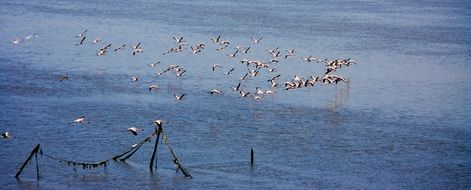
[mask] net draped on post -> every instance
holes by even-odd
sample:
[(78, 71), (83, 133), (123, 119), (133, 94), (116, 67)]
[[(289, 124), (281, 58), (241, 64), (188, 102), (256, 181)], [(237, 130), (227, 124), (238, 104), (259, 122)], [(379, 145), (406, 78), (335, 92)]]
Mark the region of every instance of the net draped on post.
[(15, 176), (18, 180), (20, 175), (30, 161), (35, 155), (36, 165), (36, 170), (38, 180), (39, 178), (39, 165), (37, 157), (38, 155), (47, 157), (51, 159), (56, 160), (62, 163), (67, 163), (68, 166), (73, 166), (75, 172), (77, 168), (88, 169), (92, 169), (102, 167), (106, 167), (109, 162), (112, 161), (124, 162), (132, 156), (136, 152), (147, 142), (151, 142), (151, 139), (157, 135), (156, 142), (150, 164), (150, 169), (152, 173), (152, 166), (154, 162), (154, 159), (157, 160), (155, 156), (157, 149), (158, 141), (161, 135), (164, 142), (170, 150), (173, 157), (173, 162), (177, 165), (178, 169), (182, 172), (185, 177), (193, 178), (182, 165), (178, 158), (176, 156), (175, 152), (169, 142), (167, 137), (163, 132), (161, 125), (154, 132), (150, 135), (142, 140), (138, 143), (133, 145), (127, 150), (103, 160), (94, 162), (86, 162), (70, 160), (65, 159), (61, 158), (48, 154), (44, 152), (38, 143), (32, 151), (31, 151), (29, 156), (19, 169)]

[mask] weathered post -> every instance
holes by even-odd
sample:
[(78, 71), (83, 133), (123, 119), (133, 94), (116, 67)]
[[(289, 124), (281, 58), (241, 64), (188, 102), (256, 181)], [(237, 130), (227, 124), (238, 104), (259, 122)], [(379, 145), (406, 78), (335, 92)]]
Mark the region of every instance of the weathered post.
[(37, 156), (38, 152), (35, 153), (35, 157), (36, 167), (37, 178), (38, 180), (40, 176), (39, 173), (39, 165)]
[(163, 124), (162, 120), (157, 120), (153, 122), (157, 125), (158, 128), (156, 128), (157, 137), (156, 140), (153, 152), (150, 162), (149, 168), (152, 173), (153, 170), (153, 166), (155, 157), (157, 152), (157, 148), (160, 136), (160, 134), (162, 130), (162, 122)]
[(251, 155), (250, 153), (251, 157), (250, 161), (252, 162), (250, 162), (252, 167), (254, 163), (254, 152), (252, 147), (251, 149)]

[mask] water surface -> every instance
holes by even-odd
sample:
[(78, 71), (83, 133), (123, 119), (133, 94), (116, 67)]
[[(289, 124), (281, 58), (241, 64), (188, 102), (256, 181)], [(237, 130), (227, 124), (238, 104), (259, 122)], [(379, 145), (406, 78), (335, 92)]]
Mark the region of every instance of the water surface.
[[(280, 2), (269, 0), (254, 3), (250, 1), (150, 1), (126, 2), (104, 1), (2, 1), (0, 8), (0, 113), (1, 130), (10, 132), (15, 138), (1, 141), (0, 184), (4, 189), (112, 189), (160, 188), (165, 189), (378, 189), (412, 188), (417, 189), (457, 189), (470, 188), (471, 174), (471, 100), (470, 71), (468, 64), (471, 53), (471, 4), (465, 1), (302, 1)], [(323, 59), (354, 58), (359, 64), (339, 70), (338, 74), (347, 77), (351, 82), (347, 84), (319, 86), (288, 91), (278, 88), (274, 96), (266, 96), (261, 102), (242, 98), (229, 91), (246, 71), (246, 67), (238, 63), (241, 59), (269, 59), (266, 50), (278, 47), (282, 50), (296, 48), (297, 56), (276, 64), (281, 82), (292, 79), (294, 75), (322, 75), (323, 65), (303, 62), (298, 56), (312, 55)], [(159, 147), (157, 173), (149, 173), (148, 166), (153, 144), (147, 144), (126, 163), (113, 162), (106, 168), (74, 172), (71, 166), (40, 156), (41, 179), (37, 181), (31, 164), (18, 182), (13, 176), (32, 148), (39, 142), (47, 153), (71, 160), (94, 161), (105, 159), (126, 149), (152, 132), (154, 127), (148, 123), (156, 119), (166, 120), (165, 132), (184, 165), (194, 178), (190, 180), (174, 170), (169, 151), (163, 146)], [(171, 36), (184, 36), (188, 43), (204, 42), (208, 47), (199, 54), (184, 53), (161, 55), (175, 44)], [(132, 56), (129, 49), (99, 57), (95, 55), (97, 49), (109, 43), (114, 48), (122, 44), (134, 44), (141, 42), (144, 49), (142, 54)], [(169, 73), (157, 78), (156, 74), (172, 64), (180, 64), (188, 72), (180, 79)], [(251, 53), (231, 59), (226, 56), (238, 44), (252, 46)], [(222, 52), (213, 51), (218, 47), (209, 40), (219, 35), (231, 42), (231, 46)], [(265, 80), (253, 78), (243, 83), (243, 88), (253, 92), (256, 86), (267, 88)], [(75, 35), (87, 28), (88, 43), (77, 47)], [(79, 115), (85, 115), (91, 123), (84, 125), (66, 125)], [(39, 36), (14, 46), (8, 41), (35, 33)], [(135, 137), (125, 130), (132, 126), (146, 129)], [(213, 97), (207, 92), (214, 88), (223, 89), (224, 95)], [(256, 164), (250, 167), (249, 160), (250, 147), (255, 150)], [(186, 100), (178, 102), (174, 101), (173, 93), (186, 93)], [(263, 36), (263, 42), (254, 46), (249, 36)], [(147, 86), (155, 83), (161, 87), (157, 92), (147, 92)], [(58, 75), (67, 73), (71, 79), (62, 83), (57, 80)], [(220, 72), (212, 72), (211, 66), (217, 63), (224, 65)], [(237, 68), (232, 75), (224, 76), (223, 72), (232, 67)], [(275, 74), (262, 71), (260, 78), (269, 78)], [(136, 74), (142, 79), (134, 84), (130, 78)], [(104, 38), (100, 44), (89, 43), (97, 37)], [(147, 65), (161, 60), (159, 66), (150, 69)]]

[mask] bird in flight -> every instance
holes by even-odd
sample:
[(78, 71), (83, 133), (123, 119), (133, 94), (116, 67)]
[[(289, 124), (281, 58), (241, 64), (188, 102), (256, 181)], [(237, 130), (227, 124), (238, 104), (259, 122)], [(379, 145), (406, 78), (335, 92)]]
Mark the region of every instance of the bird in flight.
[(182, 98), (186, 95), (184, 94), (183, 94), (179, 96), (175, 94), (174, 93), (175, 101), (179, 101), (184, 99)]

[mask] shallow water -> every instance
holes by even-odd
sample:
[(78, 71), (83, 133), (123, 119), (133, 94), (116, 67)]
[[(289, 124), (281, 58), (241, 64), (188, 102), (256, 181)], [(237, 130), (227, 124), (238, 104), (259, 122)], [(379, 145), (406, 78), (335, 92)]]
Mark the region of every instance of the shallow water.
[[(64, 1), (2, 1), (0, 8), (0, 120), (0, 130), (10, 132), (15, 138), (0, 141), (0, 186), (4, 189), (124, 189), (151, 188), (174, 189), (353, 189), (462, 189), (471, 187), (471, 94), (469, 61), (471, 53), (471, 4), (465, 1), (318, 1), (294, 1), (290, 2), (260, 1), (255, 5), (250, 1), (162, 1), (116, 2)], [(351, 58), (360, 63), (340, 70), (338, 74), (349, 78), (350, 84), (329, 85), (285, 91), (278, 87), (275, 94), (257, 102), (230, 92), (246, 71), (246, 67), (238, 62), (242, 59), (270, 59), (266, 51), (278, 46), (282, 49), (295, 48), (298, 54), (275, 65), (281, 75), (280, 82), (291, 79), (295, 74), (302, 76), (322, 74), (323, 65), (303, 62), (297, 57), (311, 54), (322, 59)], [(152, 132), (154, 127), (148, 123), (156, 119), (165, 119), (164, 130), (182, 162), (194, 179), (185, 178), (175, 171), (169, 151), (163, 146), (159, 146), (157, 173), (149, 174), (148, 165), (153, 146), (147, 143), (126, 163), (113, 162), (106, 168), (74, 172), (72, 167), (44, 157), (39, 157), (41, 180), (36, 180), (33, 165), (28, 166), (18, 182), (13, 176), (33, 147), (39, 142), (46, 153), (70, 160), (87, 161), (101, 160), (123, 151)], [(195, 56), (187, 50), (181, 53), (161, 55), (175, 44), (171, 36), (184, 36), (188, 43), (204, 42), (208, 47)], [(97, 49), (109, 43), (114, 48), (122, 44), (134, 44), (142, 42), (144, 53), (132, 56), (129, 49), (99, 57), (95, 55)], [(259, 79), (252, 78), (243, 83), (242, 88), (254, 92), (256, 86), (268, 88), (263, 79), (276, 75), (263, 71)], [(188, 71), (180, 79), (169, 73), (158, 77), (154, 75), (172, 64), (179, 64)], [(231, 41), (231, 46), (222, 52), (214, 51), (217, 47), (209, 41), (218, 35)], [(231, 59), (226, 56), (238, 44), (252, 46), (250, 53)], [(87, 28), (87, 44), (77, 47), (75, 35)], [(83, 125), (66, 125), (79, 115), (85, 115), (90, 123)], [(37, 33), (35, 38), (13, 46), (9, 40)], [(136, 138), (125, 130), (133, 126), (145, 129)], [(223, 89), (223, 96), (209, 96), (208, 91), (214, 88)], [(184, 101), (174, 102), (173, 93), (187, 93)], [(255, 149), (255, 165), (251, 167), (249, 161), (250, 148)], [(263, 36), (262, 43), (254, 45), (249, 36)], [(71, 79), (58, 83), (57, 76), (66, 72)], [(161, 88), (149, 93), (147, 87), (155, 82)], [(212, 72), (211, 66), (217, 63), (224, 65), (220, 71)], [(161, 60), (160, 66), (150, 68), (146, 65)], [(104, 38), (99, 45), (90, 42), (97, 37)], [(222, 73), (235, 67), (234, 73), (225, 77)], [(133, 75), (141, 76), (140, 82), (130, 82)]]

